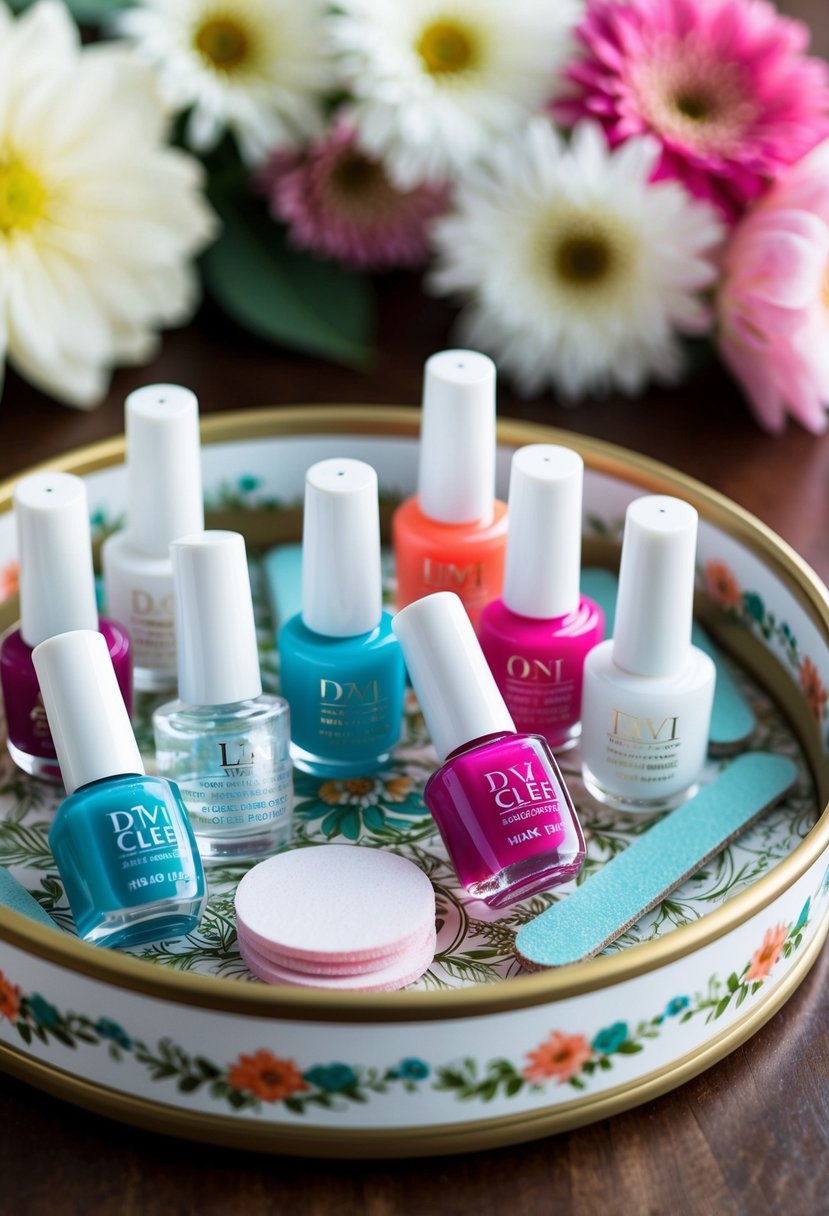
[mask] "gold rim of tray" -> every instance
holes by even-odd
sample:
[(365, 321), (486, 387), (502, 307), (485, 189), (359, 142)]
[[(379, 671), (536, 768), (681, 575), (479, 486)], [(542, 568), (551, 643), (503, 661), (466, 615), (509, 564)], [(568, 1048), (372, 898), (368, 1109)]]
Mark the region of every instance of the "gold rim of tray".
[[(829, 845), (829, 812), (827, 808), (811, 831), (791, 854), (753, 885), (698, 921), (674, 930), (664, 938), (556, 970), (504, 980), (497, 984), (442, 991), (346, 994), (242, 984), (235, 980), (181, 973), (72, 939), (0, 907), (0, 938), (40, 958), (111, 985), (182, 1004), (258, 1017), (301, 1018), (317, 1022), (392, 1022), (452, 1019), (526, 1008), (605, 988), (657, 969), (698, 950), (736, 928), (773, 902), (812, 866)], [(650, 492), (679, 493), (699, 510), (701, 516), (755, 552), (787, 586), (824, 635), (829, 640), (829, 592), (817, 575), (788, 545), (759, 520), (717, 492), (659, 462), (605, 442), (536, 424), (505, 420), (498, 427), (499, 442), (512, 448), (531, 442), (559, 442), (579, 450), (588, 469), (635, 484)], [(264, 437), (328, 434), (416, 437), (419, 431), (420, 410), (402, 407), (303, 406), (244, 411), (208, 416), (202, 422), (202, 438), (208, 444)], [(36, 467), (84, 474), (123, 462), (123, 436), (73, 450)], [(816, 739), (803, 740), (822, 799), (829, 788), (829, 765)], [(10, 508), (13, 480), (0, 483), (0, 514)], [(774, 691), (785, 695), (786, 684), (778, 680)]]

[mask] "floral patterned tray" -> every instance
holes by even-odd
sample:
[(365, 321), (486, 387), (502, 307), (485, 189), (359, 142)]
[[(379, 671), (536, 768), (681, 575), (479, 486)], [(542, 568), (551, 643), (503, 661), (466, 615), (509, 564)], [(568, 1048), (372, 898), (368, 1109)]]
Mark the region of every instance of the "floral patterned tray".
[[(433, 967), (406, 993), (346, 996), (269, 988), (250, 977), (236, 947), (232, 894), (246, 866), (211, 867), (208, 912), (192, 936), (119, 955), (78, 943), (46, 840), (58, 794), (0, 761), (0, 858), (67, 933), (51, 934), (0, 910), (0, 1066), (94, 1108), (195, 1136), (267, 1149), (339, 1154), (448, 1151), (521, 1139), (602, 1116), (669, 1087), (720, 1056), (762, 1024), (806, 973), (827, 930), (826, 825), (819, 819), (825, 788), (826, 674), (829, 631), (825, 590), (774, 537), (700, 487), (632, 455), (580, 441), (587, 464), (586, 559), (612, 565), (629, 497), (654, 488), (681, 493), (701, 510), (699, 608), (708, 626), (735, 655), (733, 669), (759, 723), (750, 746), (789, 755), (798, 763), (800, 778), (792, 794), (593, 961), (534, 977), (523, 974), (511, 951), (515, 930), (568, 889), (495, 912), (460, 889), (421, 795), (435, 762), (414, 697), (407, 701), (402, 742), (387, 770), (364, 778), (327, 781), (296, 773), (294, 842), (345, 841), (394, 850), (418, 863), (435, 883), (439, 943)], [(227, 416), (205, 458), (209, 505), (216, 522), (246, 531), (253, 550), (296, 536), (302, 471), (314, 459), (343, 450), (373, 461), (390, 502), (411, 489), (417, 422), (411, 411), (308, 410)], [(582, 882), (646, 828), (650, 822), (600, 808), (584, 791), (575, 750), (564, 755), (563, 770), (589, 840)], [(87, 473), (100, 536), (116, 527), (123, 505), (122, 469), (91, 471), (88, 453), (60, 463)], [(278, 688), (278, 656), (258, 559), (252, 569), (265, 683)], [(505, 428), (499, 462), (502, 482), (513, 445), (543, 439), (575, 440), (513, 423)], [(135, 727), (148, 751), (152, 697), (139, 697)], [(0, 515), (0, 556), (7, 592), (13, 592), (13, 561)], [(245, 426), (264, 429), (265, 441), (245, 436)], [(727, 760), (716, 760), (705, 771), (709, 780)], [(334, 421), (340, 435), (314, 434)]]

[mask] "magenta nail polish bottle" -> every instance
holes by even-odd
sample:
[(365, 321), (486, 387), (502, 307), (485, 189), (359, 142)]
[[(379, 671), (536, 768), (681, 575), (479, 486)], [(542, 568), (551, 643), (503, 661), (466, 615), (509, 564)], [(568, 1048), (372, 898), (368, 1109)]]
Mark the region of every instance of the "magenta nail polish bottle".
[(20, 624), (6, 633), (0, 646), (0, 680), (6, 712), (8, 749), (17, 766), (27, 773), (60, 783), (61, 776), (32, 658), (33, 648), (51, 636), (80, 629), (100, 630), (105, 639), (127, 709), (131, 706), (132, 674), (129, 637), (120, 625), (97, 615), (86, 487), (81, 479), (69, 473), (35, 473), (19, 482), (14, 489), (14, 508), (20, 569)]
[(579, 454), (562, 446), (537, 444), (523, 447), (513, 455), (509, 495), (509, 530), (503, 595), (483, 609), (478, 631), (481, 647), (518, 730), (542, 734), (554, 750), (563, 750), (575, 744), (581, 732), (583, 665), (588, 652), (603, 640), (605, 621), (600, 607), (579, 591), (583, 462)]
[(436, 822), (460, 881), (469, 893), (493, 907), (505, 906), (569, 880), (579, 872), (585, 857), (584, 840), (573, 804), (546, 739), (538, 735), (517, 733), (458, 595), (444, 592), (421, 598), (398, 613), (393, 622), (431, 738), (442, 764), (427, 783), (423, 797)]

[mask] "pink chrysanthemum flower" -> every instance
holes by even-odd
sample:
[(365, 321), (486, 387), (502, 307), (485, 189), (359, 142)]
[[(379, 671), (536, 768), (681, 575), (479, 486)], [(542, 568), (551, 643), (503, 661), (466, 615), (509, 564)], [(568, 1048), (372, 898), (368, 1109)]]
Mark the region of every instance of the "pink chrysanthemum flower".
[(782, 17), (766, 0), (588, 0), (586, 15), (577, 33), (585, 52), (567, 70), (572, 91), (551, 105), (559, 120), (569, 124), (588, 114), (602, 123), (612, 146), (647, 131), (659, 138), (664, 152), (656, 176), (680, 179), (694, 195), (714, 201), (727, 218), (735, 219), (781, 167), (798, 160), (829, 132), (829, 71), (822, 61), (804, 55), (810, 34), (802, 23)]
[(818, 433), (826, 429), (829, 400), (829, 140), (787, 170), (735, 228), (727, 249), (717, 304), (719, 327), (718, 344), (724, 360), (742, 385), (761, 425), (774, 432), (782, 429), (788, 411), (808, 430)]
[(301, 155), (277, 153), (265, 168), (260, 179), (269, 198), (272, 215), (287, 224), (292, 243), (355, 268), (377, 270), (424, 264), (429, 254), (428, 233), (430, 222), (447, 209), (448, 189), (443, 184), (425, 183), (406, 191), (393, 186), (382, 164), (358, 149), (353, 130), (342, 120), (336, 121), (325, 137)]

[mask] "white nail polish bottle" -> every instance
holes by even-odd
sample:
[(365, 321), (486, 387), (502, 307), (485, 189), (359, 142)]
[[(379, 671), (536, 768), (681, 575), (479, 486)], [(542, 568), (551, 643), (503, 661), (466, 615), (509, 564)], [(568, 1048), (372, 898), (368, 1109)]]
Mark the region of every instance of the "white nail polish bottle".
[(645, 496), (632, 502), (626, 512), (614, 637), (589, 652), (584, 669), (582, 751), (584, 783), (593, 797), (619, 810), (653, 812), (675, 807), (693, 794), (706, 754), (716, 673), (712, 659), (691, 644), (695, 552), (698, 516), (695, 509), (683, 501), (669, 496)]
[(135, 391), (127, 397), (125, 405), (126, 457), (128, 484), (126, 528), (107, 539), (102, 548), (102, 562), (108, 614), (125, 626), (132, 642), (135, 689), (144, 690), (175, 688), (177, 676), (173, 575), (168, 546), (179, 537), (203, 531), (204, 525), (198, 410), (198, 401), (191, 391), (178, 385), (154, 384)]

